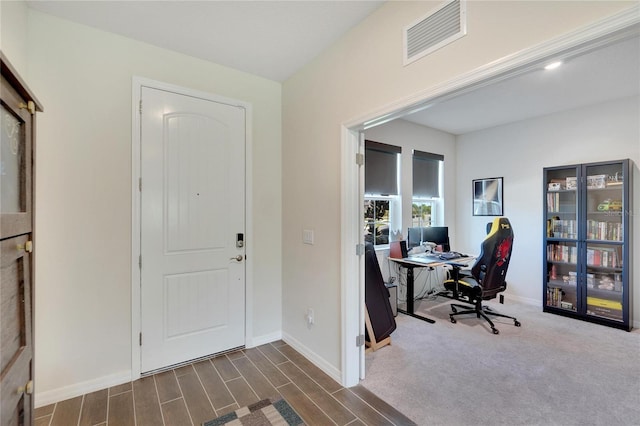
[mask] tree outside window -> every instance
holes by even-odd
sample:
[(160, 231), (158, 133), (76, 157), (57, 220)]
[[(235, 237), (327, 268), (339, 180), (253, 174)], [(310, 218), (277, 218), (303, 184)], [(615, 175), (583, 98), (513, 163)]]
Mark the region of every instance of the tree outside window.
[(432, 215), (433, 201), (420, 201), (414, 200), (412, 206), (412, 227), (423, 227), (432, 226)]
[(364, 234), (365, 242), (370, 242), (376, 245), (384, 245), (389, 244), (390, 214), (390, 200), (386, 199), (365, 199), (364, 204)]

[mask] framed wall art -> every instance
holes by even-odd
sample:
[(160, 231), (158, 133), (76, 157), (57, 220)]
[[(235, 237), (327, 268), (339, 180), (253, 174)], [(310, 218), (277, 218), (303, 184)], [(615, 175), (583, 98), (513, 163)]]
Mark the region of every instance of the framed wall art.
[(477, 179), (472, 181), (473, 197), (473, 216), (503, 216), (503, 178), (501, 177)]

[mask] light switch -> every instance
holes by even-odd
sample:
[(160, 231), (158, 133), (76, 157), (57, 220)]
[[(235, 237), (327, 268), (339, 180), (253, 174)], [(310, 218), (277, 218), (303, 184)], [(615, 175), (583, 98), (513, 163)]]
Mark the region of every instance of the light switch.
[(304, 230), (303, 231), (303, 243), (312, 245), (313, 243), (314, 245), (314, 232), (315, 231), (306, 229)]

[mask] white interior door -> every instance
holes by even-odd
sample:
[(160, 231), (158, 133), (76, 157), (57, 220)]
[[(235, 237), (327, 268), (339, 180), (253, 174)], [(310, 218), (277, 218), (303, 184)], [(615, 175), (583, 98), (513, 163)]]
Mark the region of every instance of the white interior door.
[(237, 240), (245, 231), (245, 110), (240, 107), (148, 87), (142, 87), (141, 132), (141, 326), (142, 335), (141, 368), (142, 373), (245, 345), (245, 249)]

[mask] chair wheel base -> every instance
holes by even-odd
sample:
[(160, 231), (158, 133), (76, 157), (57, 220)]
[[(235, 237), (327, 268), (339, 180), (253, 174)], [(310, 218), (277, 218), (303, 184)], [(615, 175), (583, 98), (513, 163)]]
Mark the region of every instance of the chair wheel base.
[(492, 328), (492, 330), (493, 334), (497, 334), (495, 335), (499, 334), (499, 330), (495, 328)]
[(515, 320), (514, 319), (514, 324), (516, 327), (520, 327), (521, 325), (521, 323), (519, 321)]
[(454, 324), (457, 322), (455, 318), (451, 317), (450, 318), (451, 323), (455, 323)]

